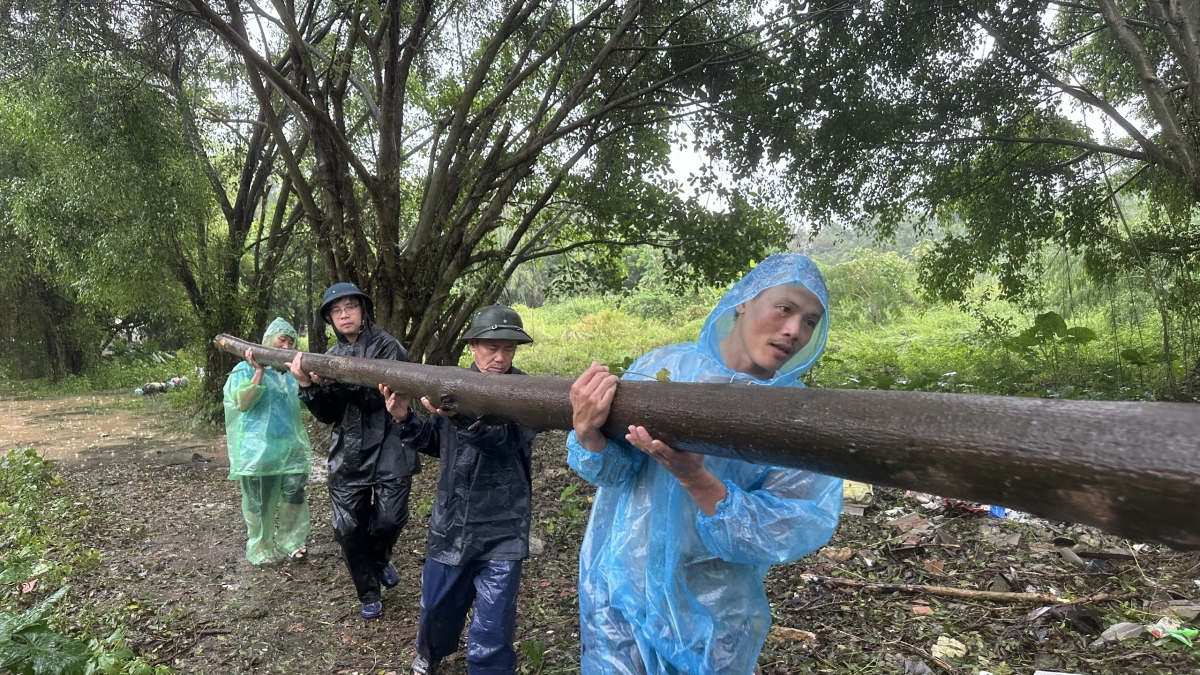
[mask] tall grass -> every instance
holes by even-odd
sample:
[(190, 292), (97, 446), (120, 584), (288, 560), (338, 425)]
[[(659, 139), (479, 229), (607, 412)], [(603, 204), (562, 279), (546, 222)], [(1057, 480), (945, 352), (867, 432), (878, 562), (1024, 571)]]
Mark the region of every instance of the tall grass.
[[(929, 305), (913, 300), (889, 309), (885, 320), (876, 323), (877, 314), (849, 311), (850, 318), (840, 321), (836, 297), (833, 302), (831, 329), (825, 354), (804, 380), (811, 386), (831, 388), (865, 388), (1092, 399), (1153, 399), (1162, 382), (1161, 364), (1135, 365), (1119, 355), (1144, 332), (1154, 333), (1154, 326), (1121, 326), (1115, 334), (1102, 309), (1075, 315), (1069, 325), (1088, 327), (1098, 338), (1083, 345), (1051, 341), (1031, 349), (1016, 347), (1013, 340), (1033, 323), (1033, 316), (1003, 301), (980, 301), (971, 311), (952, 305)], [(658, 316), (632, 314), (645, 305), (614, 297), (584, 297), (538, 308), (517, 307), (536, 343), (520, 348), (514, 364), (531, 374), (572, 377), (594, 362), (617, 363), (668, 344), (695, 340), (708, 312), (716, 302), (716, 293), (677, 302)]]
[(709, 308), (699, 305), (686, 305), (665, 318), (636, 316), (621, 307), (621, 299), (612, 297), (575, 298), (557, 305), (547, 305), (534, 309), (517, 305), (527, 331), (536, 341), (531, 345), (521, 347), (515, 361), (516, 366), (531, 374), (569, 377), (577, 375), (595, 361), (606, 364), (620, 362), (628, 357), (636, 357), (664, 345), (695, 340)]

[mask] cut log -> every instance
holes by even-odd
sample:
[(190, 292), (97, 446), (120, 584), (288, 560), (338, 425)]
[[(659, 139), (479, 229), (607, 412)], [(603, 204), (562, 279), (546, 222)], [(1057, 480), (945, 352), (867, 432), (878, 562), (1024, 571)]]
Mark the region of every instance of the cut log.
[[(679, 449), (769, 465), (800, 468), (868, 483), (915, 490), (1022, 510), (1042, 517), (1090, 525), (1137, 541), (1160, 542), (1185, 551), (1200, 547), (1200, 406), (1178, 403), (1099, 402), (908, 392), (787, 388), (647, 381), (621, 383), (604, 430), (610, 438), (621, 438), (629, 424), (645, 425), (652, 434)], [(499, 377), (459, 368), (304, 353), (303, 369), (344, 382), (369, 386), (382, 384), (491, 421), (510, 420), (538, 430), (571, 428), (570, 379), (534, 377)], [(264, 347), (221, 334), (214, 341), (218, 348), (239, 355), (251, 347), (259, 363), (283, 370), (296, 352)]]

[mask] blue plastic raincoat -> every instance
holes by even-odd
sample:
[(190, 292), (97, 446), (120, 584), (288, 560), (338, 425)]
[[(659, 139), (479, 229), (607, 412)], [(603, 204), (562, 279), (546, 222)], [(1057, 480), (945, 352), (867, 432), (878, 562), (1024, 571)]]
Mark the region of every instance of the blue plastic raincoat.
[[(673, 476), (657, 462), (623, 440), (610, 440), (603, 451), (595, 454), (581, 447), (572, 431), (568, 438), (568, 462), (584, 479), (598, 487), (581, 553), (579, 588), (583, 674), (752, 674), (772, 620), (763, 582), (770, 565), (796, 560), (828, 542), (837, 525), (842, 503), (842, 480), (810, 472), (706, 456), (705, 467), (725, 483), (728, 493), (711, 517), (705, 515)], [(642, 357), (629, 367), (624, 379), (651, 379), (665, 367), (676, 382), (716, 382), (776, 386), (803, 386), (798, 379), (822, 354), (828, 330), (828, 292), (815, 263), (802, 255), (773, 255), (751, 271), (724, 296), (703, 325), (698, 342), (666, 346)], [(732, 329), (736, 306), (757, 296), (764, 289), (783, 284), (801, 284), (818, 297), (827, 310), (808, 343), (770, 380), (758, 380), (725, 367), (718, 345)]]

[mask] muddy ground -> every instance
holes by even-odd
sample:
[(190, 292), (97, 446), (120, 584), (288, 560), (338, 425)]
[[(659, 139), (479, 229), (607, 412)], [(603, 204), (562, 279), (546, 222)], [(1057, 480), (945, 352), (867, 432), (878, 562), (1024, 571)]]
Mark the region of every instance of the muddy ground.
[[(358, 618), (359, 607), (329, 527), (330, 510), (322, 472), (315, 469), (309, 493), (314, 525), (308, 561), (253, 569), (244, 559), (244, 533), (236, 484), (227, 480), (223, 437), (183, 429), (182, 419), (162, 403), (115, 394), (38, 400), (0, 399), (0, 450), (30, 445), (59, 462), (65, 492), (89, 515), (81, 540), (100, 551), (100, 566), (75, 573), (71, 596), (86, 609), (123, 615), (132, 646), (142, 655), (187, 673), (400, 673), (412, 661), (425, 530), (438, 469), (428, 460), (413, 489), (412, 518), (393, 555), (404, 581), (386, 594), (384, 618), (368, 623)], [(880, 490), (862, 516), (847, 516), (830, 546), (798, 562), (773, 568), (766, 582), (776, 623), (760, 661), (762, 673), (1033, 673), (1035, 669), (1073, 673), (1200, 673), (1200, 657), (1181, 642), (1141, 636), (1123, 642), (1095, 644), (1100, 631), (1120, 621), (1148, 624), (1200, 601), (1200, 557), (1104, 536), (1095, 530), (1058, 523), (996, 520), (953, 505), (930, 509), (894, 490)], [(522, 672), (561, 673), (578, 671), (576, 564), (591, 492), (566, 466), (562, 434), (545, 434), (535, 446), (535, 535), (545, 543), (545, 552), (526, 561), (518, 628)], [(1101, 599), (1058, 606), (1037, 602), (866, 592), (814, 583), (803, 574), (873, 581)], [(323, 430), (313, 427), (316, 467), (322, 465)], [(1063, 557), (1060, 547), (1110, 557)], [(460, 658), (450, 662), (450, 673), (466, 672)]]

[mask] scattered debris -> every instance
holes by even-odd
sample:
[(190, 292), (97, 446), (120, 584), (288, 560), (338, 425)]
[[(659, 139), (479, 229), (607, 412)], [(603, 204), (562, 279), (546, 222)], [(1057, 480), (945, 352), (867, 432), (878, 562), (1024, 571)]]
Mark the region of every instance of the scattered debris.
[(904, 663), (904, 675), (933, 675), (933, 671), (920, 659), (906, 659)]
[(1170, 617), (1162, 617), (1154, 624), (1145, 627), (1154, 638), (1163, 638), (1156, 645), (1164, 644), (1166, 639), (1174, 639), (1190, 647), (1194, 647), (1191, 639), (1196, 637), (1200, 632), (1196, 629), (1186, 629), (1181, 626), (1178, 620)]
[(1106, 642), (1117, 642), (1137, 638), (1143, 636), (1147, 632), (1145, 627), (1141, 624), (1130, 622), (1121, 622), (1111, 626), (1102, 633), (1099, 639), (1091, 645), (1096, 646)]
[(931, 649), (931, 653), (934, 658), (941, 659), (959, 659), (963, 657), (967, 654), (968, 650), (967, 646), (961, 642), (945, 635), (940, 635)]
[(869, 484), (846, 480), (843, 484), (843, 504), (842, 513), (855, 516), (863, 516), (866, 508), (874, 501), (874, 487)]
[(828, 559), (839, 562), (843, 562), (851, 558), (854, 554), (852, 549), (848, 547), (837, 548), (829, 547), (825, 547), (819, 550), (818, 559)]
[(529, 540), (529, 552), (531, 556), (539, 556), (544, 554), (545, 550), (545, 545), (542, 539), (530, 535)]
[(809, 631), (782, 626), (777, 625), (773, 625), (770, 629), (768, 640), (777, 643), (799, 642), (814, 643), (817, 641), (817, 635)]
[(1059, 555), (1069, 562), (1080, 567), (1085, 567), (1086, 563), (1070, 548), (1064, 547), (1058, 550)]

